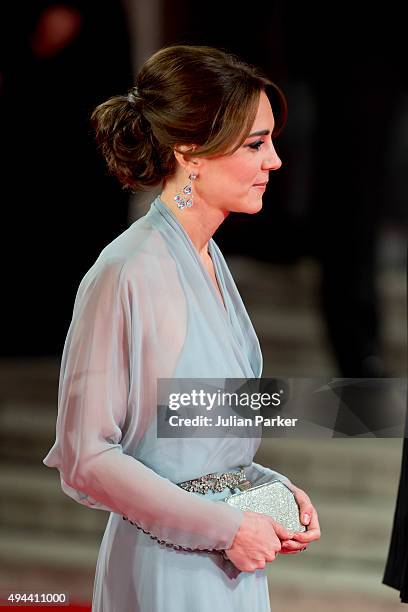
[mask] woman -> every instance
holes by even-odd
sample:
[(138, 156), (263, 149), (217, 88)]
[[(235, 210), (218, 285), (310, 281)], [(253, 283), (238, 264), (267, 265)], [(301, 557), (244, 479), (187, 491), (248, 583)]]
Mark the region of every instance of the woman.
[[(97, 140), (111, 170), (125, 187), (136, 189), (163, 183), (161, 195), (151, 204), (150, 211), (105, 248), (79, 286), (62, 359), (56, 441), (43, 463), (60, 470), (62, 489), (79, 503), (111, 512), (100, 549), (94, 586), (93, 611), (121, 612), (270, 610), (265, 565), (281, 553), (297, 553), (320, 536), (317, 514), (306, 494), (283, 476), (252, 461), (261, 439), (247, 438), (158, 438), (155, 430), (158, 378), (260, 378), (263, 363), (258, 340), (224, 259), (211, 236), (230, 212), (258, 213), (270, 172), (282, 165), (273, 146), (274, 117), (265, 89), (274, 86), (252, 68), (221, 51), (207, 47), (175, 46), (159, 50), (142, 67), (135, 86), (127, 96), (117, 96), (100, 105), (92, 114)], [(307, 532), (292, 534), (266, 515), (241, 511), (222, 502), (244, 476), (253, 482), (264, 474), (280, 478), (295, 492), (303, 524), (309, 525)], [(193, 492), (198, 478), (212, 473), (217, 475), (202, 492)]]

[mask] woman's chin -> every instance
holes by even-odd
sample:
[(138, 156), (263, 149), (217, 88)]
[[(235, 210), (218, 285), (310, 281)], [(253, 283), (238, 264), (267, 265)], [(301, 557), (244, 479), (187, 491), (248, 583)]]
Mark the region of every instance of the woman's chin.
[(228, 212), (234, 212), (248, 214), (255, 214), (259, 212), (262, 208), (263, 204), (262, 198), (262, 194), (256, 194), (255, 198), (253, 194), (245, 200), (241, 200), (237, 206), (236, 204), (233, 208), (231, 207)]
[(261, 195), (256, 198), (256, 199), (252, 197), (248, 202), (245, 212), (249, 214), (254, 214), (258, 213), (262, 209), (263, 203), (262, 197)]

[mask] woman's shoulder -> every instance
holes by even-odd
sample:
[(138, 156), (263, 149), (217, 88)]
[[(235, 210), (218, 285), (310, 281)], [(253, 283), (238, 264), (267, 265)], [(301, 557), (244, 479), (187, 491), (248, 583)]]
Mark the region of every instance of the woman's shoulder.
[(97, 281), (129, 282), (133, 285), (146, 282), (153, 283), (160, 280), (160, 282), (176, 273), (176, 265), (170, 254), (165, 238), (161, 233), (150, 221), (148, 216), (144, 216), (133, 223), (123, 232), (102, 249), (94, 263), (82, 279), (82, 283), (88, 284)]

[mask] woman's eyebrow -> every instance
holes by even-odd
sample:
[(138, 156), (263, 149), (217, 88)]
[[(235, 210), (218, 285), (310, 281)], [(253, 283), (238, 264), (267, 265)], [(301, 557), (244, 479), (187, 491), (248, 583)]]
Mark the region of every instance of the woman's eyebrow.
[(250, 134), (248, 137), (248, 138), (254, 136), (265, 136), (269, 134), (270, 132), (270, 130), (266, 129), (265, 130), (261, 130)]

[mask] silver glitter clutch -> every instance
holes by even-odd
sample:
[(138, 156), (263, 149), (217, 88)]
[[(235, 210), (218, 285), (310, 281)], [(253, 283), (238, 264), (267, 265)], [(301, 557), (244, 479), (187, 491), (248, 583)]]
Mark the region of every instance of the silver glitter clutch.
[(242, 491), (231, 495), (224, 499), (225, 502), (244, 511), (251, 511), (266, 514), (272, 517), (290, 531), (299, 532), (305, 531), (306, 527), (300, 523), (299, 514), (299, 508), (292, 492), (285, 484), (278, 480), (274, 480), (267, 483), (251, 487), (251, 483), (247, 481), (239, 485)]

